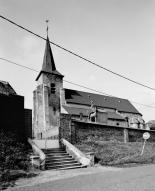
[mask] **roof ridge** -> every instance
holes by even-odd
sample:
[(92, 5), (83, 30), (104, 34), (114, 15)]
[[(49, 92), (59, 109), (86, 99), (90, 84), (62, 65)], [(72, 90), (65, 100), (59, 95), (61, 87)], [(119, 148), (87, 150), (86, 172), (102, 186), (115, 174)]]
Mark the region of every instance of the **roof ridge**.
[(95, 93), (93, 93), (79, 90), (73, 89), (63, 88), (63, 89), (76, 91), (80, 92), (85, 93), (96, 95), (103, 96), (111, 98), (119, 99), (124, 100), (130, 101), (127, 99), (114, 96), (110, 96), (102, 94), (97, 93), (99, 94)]

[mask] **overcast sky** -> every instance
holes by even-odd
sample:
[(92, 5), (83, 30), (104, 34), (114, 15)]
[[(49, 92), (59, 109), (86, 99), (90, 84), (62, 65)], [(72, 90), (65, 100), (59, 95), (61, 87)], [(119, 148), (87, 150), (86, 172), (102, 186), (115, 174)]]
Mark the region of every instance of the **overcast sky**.
[[(102, 66), (142, 83), (155, 88), (155, 0), (45, 0), (0, 0), (0, 14), (8, 18), (42, 36), (46, 37), (46, 25), (45, 20), (49, 18), (49, 36), (50, 40), (91, 60)], [(65, 80), (71, 81), (112, 95), (155, 107), (155, 91), (144, 88), (113, 75), (82, 60), (56, 47), (52, 46), (53, 53), (57, 69), (65, 76)], [(1, 19), (0, 20), (0, 56), (18, 63), (35, 69), (40, 70), (42, 65), (45, 46), (45, 41), (34, 36)], [(35, 81), (38, 73), (27, 70), (0, 60), (0, 80), (9, 81), (18, 94), (25, 96), (25, 107), (32, 108), (33, 102), (32, 103), (33, 91), (37, 85)], [(133, 105), (142, 113), (145, 120), (155, 119), (155, 108), (150, 108), (135, 104)], [(64, 83), (64, 87), (86, 91), (89, 91), (72, 85)]]

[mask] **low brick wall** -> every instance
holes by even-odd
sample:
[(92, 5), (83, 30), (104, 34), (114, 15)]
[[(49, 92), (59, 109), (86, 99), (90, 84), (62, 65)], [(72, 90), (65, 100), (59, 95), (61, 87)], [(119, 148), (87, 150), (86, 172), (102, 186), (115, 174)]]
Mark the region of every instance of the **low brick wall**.
[(127, 128), (115, 126), (109, 126), (97, 123), (90, 123), (82, 121), (77, 120), (73, 120), (71, 119), (71, 115), (63, 114), (62, 116), (61, 114), (60, 127), (60, 138), (64, 138), (73, 144), (78, 143), (91, 139), (105, 141), (111, 141), (128, 142), (139, 142), (143, 141), (143, 137), (142, 137), (144, 132), (149, 132), (151, 136), (149, 140), (147, 140), (151, 142), (155, 141), (155, 131), (136, 129)]

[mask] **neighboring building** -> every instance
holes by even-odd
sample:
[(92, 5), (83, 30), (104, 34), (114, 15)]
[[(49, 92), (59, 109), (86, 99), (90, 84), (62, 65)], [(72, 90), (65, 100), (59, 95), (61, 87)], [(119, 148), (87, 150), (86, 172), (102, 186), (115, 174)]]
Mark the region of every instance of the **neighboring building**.
[[(24, 97), (17, 94), (10, 84), (8, 82), (4, 81), (0, 81), (0, 131), (4, 131), (5, 133), (10, 132), (12, 132), (16, 134), (19, 139), (20, 137), (23, 141), (25, 139), (23, 138), (31, 137), (31, 136), (32, 133), (25, 132), (28, 131), (30, 132), (30, 129), (32, 129), (32, 120), (30, 120), (30, 118), (32, 119), (32, 110), (31, 112), (24, 109)], [(30, 114), (29, 117), (24, 117), (28, 115), (28, 113)], [(29, 127), (28, 125), (29, 123)]]
[(0, 95), (9, 95), (7, 96), (12, 95), (17, 95), (15, 91), (8, 82), (4, 81), (0, 81)]
[(9, 131), (17, 133), (15, 134), (23, 135), (24, 121), (24, 97), (22, 96), (17, 95), (15, 91), (8, 82), (2, 81), (0, 81), (0, 120), (0, 129), (6, 132)]
[(155, 130), (155, 120), (151, 120), (149, 121), (145, 124), (145, 128), (151, 130)]
[(33, 137), (39, 139), (58, 139), (59, 135), (60, 117), (61, 113), (71, 114), (73, 119), (75, 119), (97, 123), (102, 123), (108, 126), (116, 126), (136, 128), (143, 128), (144, 122), (142, 118), (142, 115), (128, 100), (115, 97), (112, 97), (75, 90), (67, 89), (63, 89), (63, 75), (57, 71), (51, 49), (50, 44), (48, 37), (47, 37), (42, 69), (39, 74), (36, 80), (38, 84), (36, 89), (33, 93), (34, 97), (33, 118)]

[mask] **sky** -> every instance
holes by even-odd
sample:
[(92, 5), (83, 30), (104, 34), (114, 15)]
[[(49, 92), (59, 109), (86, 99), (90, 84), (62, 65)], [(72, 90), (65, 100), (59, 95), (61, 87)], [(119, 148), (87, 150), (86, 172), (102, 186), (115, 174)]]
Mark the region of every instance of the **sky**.
[[(46, 24), (45, 20), (49, 19), (49, 36), (50, 40), (100, 65), (134, 80), (149, 86), (155, 88), (155, 8), (155, 0), (60, 0), (0, 0), (0, 14), (42, 36), (46, 38)], [(56, 66), (58, 71), (64, 75), (64, 79), (108, 94), (155, 107), (155, 91), (139, 86), (101, 69), (76, 57), (53, 45), (51, 45)], [(11, 24), (0, 18), (0, 58), (4, 58), (20, 64), (34, 69), (40, 71), (42, 66), (45, 47), (45, 41)], [(25, 108), (33, 108), (33, 91), (37, 85), (35, 80), (38, 74), (37, 72), (31, 71), (0, 60), (0, 80), (8, 81), (19, 95), (25, 96)], [(145, 121), (155, 119), (155, 108), (145, 107), (142, 105), (132, 103), (143, 115)], [(64, 87), (78, 90), (87, 91), (86, 89), (64, 82)]]

